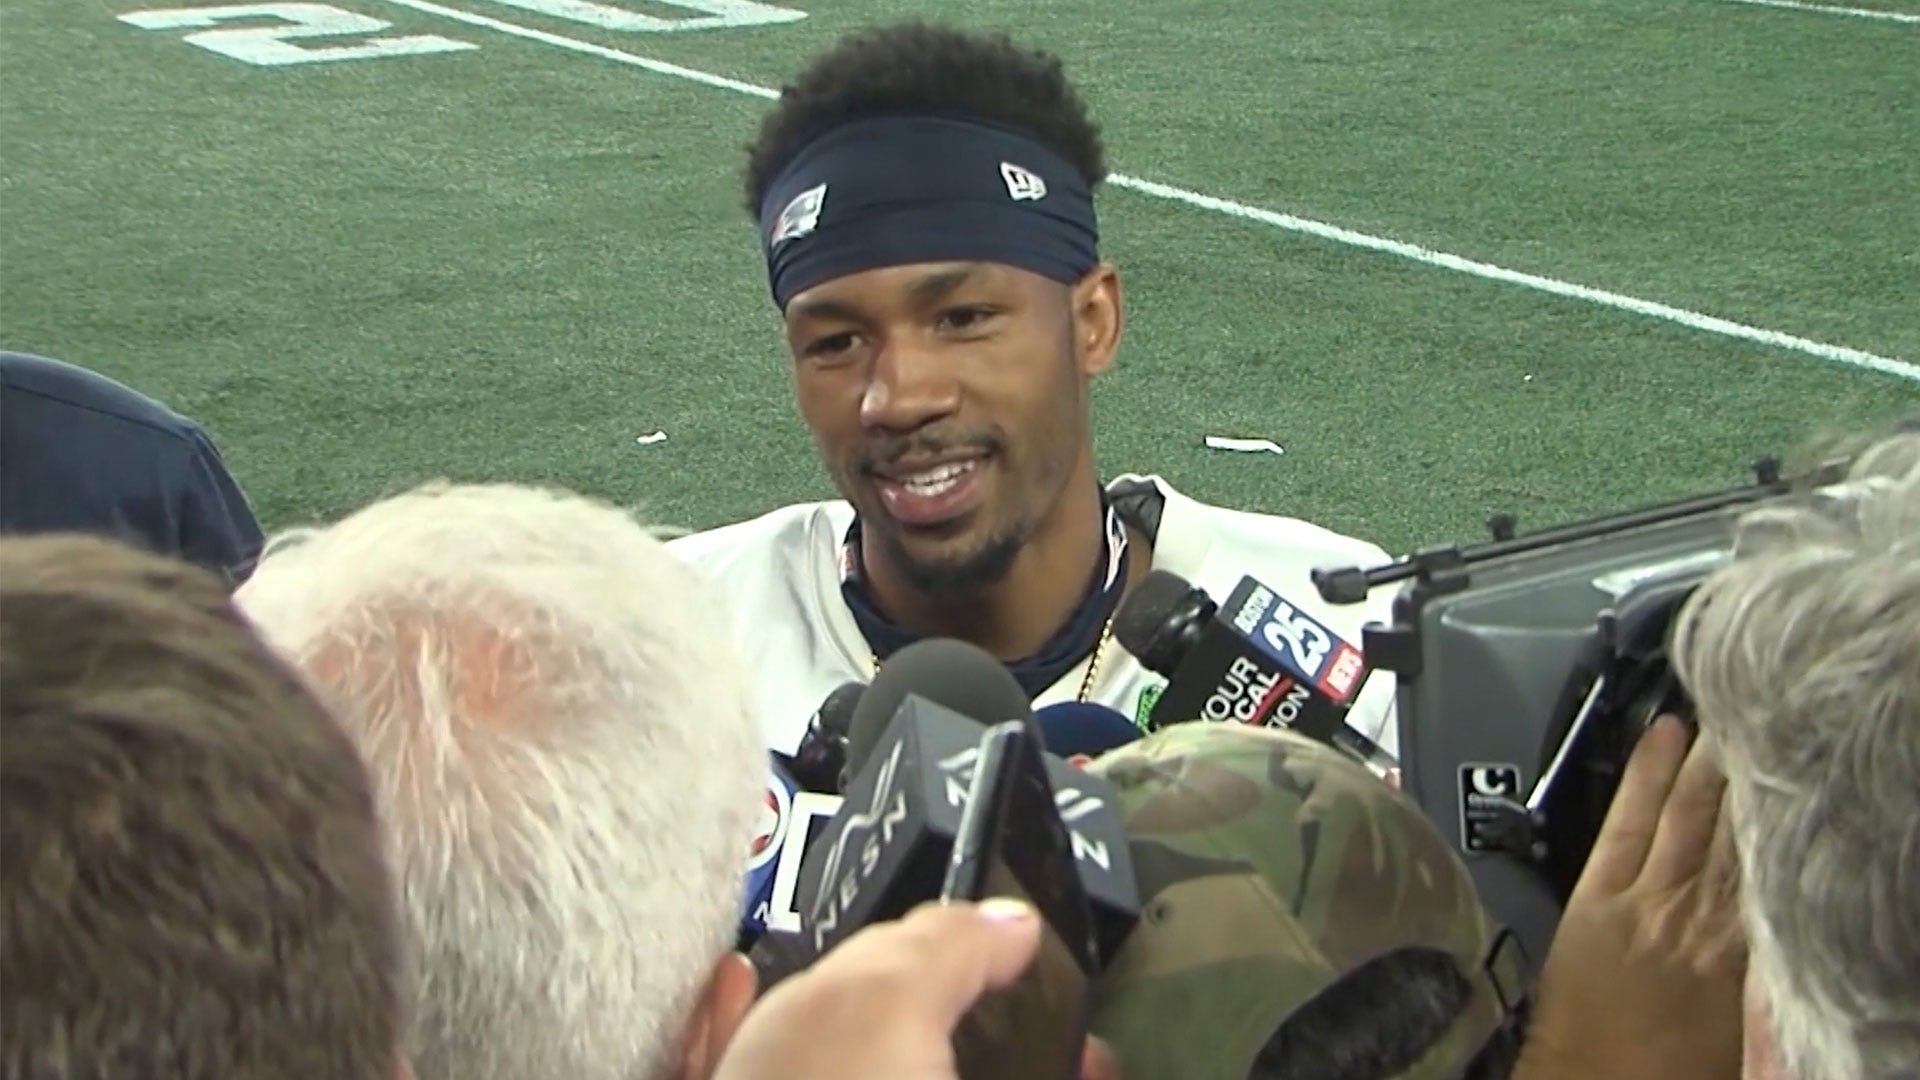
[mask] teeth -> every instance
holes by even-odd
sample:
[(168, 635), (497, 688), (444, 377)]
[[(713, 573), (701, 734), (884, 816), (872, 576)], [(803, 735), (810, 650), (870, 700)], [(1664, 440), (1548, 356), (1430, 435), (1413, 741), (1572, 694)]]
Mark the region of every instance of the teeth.
[(954, 486), (958, 479), (971, 469), (972, 462), (944, 465), (909, 478), (903, 482), (915, 494), (925, 496), (940, 494)]

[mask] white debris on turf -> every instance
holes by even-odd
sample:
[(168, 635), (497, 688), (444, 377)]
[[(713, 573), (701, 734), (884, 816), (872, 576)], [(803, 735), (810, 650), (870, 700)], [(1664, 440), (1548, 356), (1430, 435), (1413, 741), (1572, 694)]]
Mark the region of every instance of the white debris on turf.
[(657, 430), (647, 434), (641, 435), (636, 438), (636, 442), (640, 445), (650, 445), (663, 442), (667, 439), (667, 435), (662, 431)]
[(1205, 444), (1208, 448), (1233, 452), (1252, 453), (1264, 452), (1279, 455), (1284, 453), (1284, 449), (1271, 440), (1263, 438), (1241, 438), (1209, 435), (1205, 437)]

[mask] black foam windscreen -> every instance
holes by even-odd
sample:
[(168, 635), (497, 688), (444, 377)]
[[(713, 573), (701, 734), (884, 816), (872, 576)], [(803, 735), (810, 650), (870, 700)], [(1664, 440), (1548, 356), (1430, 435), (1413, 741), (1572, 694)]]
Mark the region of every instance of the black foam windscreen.
[(978, 647), (956, 639), (936, 638), (915, 642), (886, 659), (855, 706), (848, 730), (847, 777), (860, 772), (904, 699), (911, 693), (987, 725), (1016, 718), (1032, 722), (1031, 706), (1026, 694), (1002, 663)]
[(1114, 638), (1147, 668), (1168, 676), (1181, 660), (1176, 622), (1180, 621), (1183, 609), (1191, 606), (1190, 598), (1196, 590), (1187, 580), (1169, 571), (1157, 569), (1148, 573), (1132, 588), (1115, 613), (1113, 627)]
[(812, 716), (796, 750), (785, 762), (793, 779), (805, 790), (839, 794), (846, 769), (848, 733), (857, 703), (867, 686), (864, 682), (850, 681), (842, 684), (829, 693)]
[(818, 711), (819, 727), (824, 735), (847, 738), (851, 730), (852, 720), (860, 700), (867, 688), (867, 684), (850, 680), (840, 685), (823, 700)]

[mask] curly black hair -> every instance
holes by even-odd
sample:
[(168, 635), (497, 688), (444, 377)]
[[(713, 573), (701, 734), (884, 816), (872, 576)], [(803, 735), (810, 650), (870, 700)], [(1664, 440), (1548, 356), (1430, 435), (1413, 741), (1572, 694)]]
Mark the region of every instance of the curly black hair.
[(863, 31), (849, 36), (815, 58), (794, 82), (784, 87), (778, 105), (763, 121), (756, 141), (749, 146), (745, 177), (745, 205), (749, 216), (757, 216), (765, 190), (781, 168), (816, 137), (844, 123), (873, 116), (927, 114), (967, 117), (1029, 135), (1073, 165), (1091, 189), (1105, 179), (1107, 171), (1099, 130), (1089, 119), (1083, 102), (1066, 79), (1061, 60), (1053, 54), (1019, 47), (1006, 34), (975, 34), (946, 26), (917, 21)]

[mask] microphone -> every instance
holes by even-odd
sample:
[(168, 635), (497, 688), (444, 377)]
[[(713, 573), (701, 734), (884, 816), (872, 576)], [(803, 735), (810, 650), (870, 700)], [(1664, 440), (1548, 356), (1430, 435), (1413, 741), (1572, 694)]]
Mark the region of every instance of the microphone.
[(1355, 754), (1376, 767), (1390, 767), (1393, 761), (1375, 742), (1345, 723), (1348, 707), (1365, 679), (1366, 667), (1361, 651), (1258, 580), (1244, 575), (1221, 606), (1177, 574), (1157, 569), (1146, 575), (1119, 607), (1114, 620), (1114, 637), (1145, 666), (1169, 679), (1148, 718), (1151, 729), (1191, 720), (1232, 721), (1259, 726), (1286, 726)]
[(964, 678), (948, 677), (937, 646), (930, 642), (927, 647), (901, 651), (914, 653), (906, 670), (876, 681), (877, 691), (858, 681), (845, 682), (828, 695), (816, 711), (794, 756), (786, 760), (801, 788), (794, 796), (767, 885), (760, 895), (766, 900), (758, 928), (750, 921), (742, 930), (774, 936), (800, 934), (802, 926), (801, 899), (809, 894), (802, 875), (819, 870), (814, 846), (843, 804), (840, 794), (856, 767), (863, 763), (904, 699), (909, 682), (932, 700), (970, 708), (974, 693)]
[(801, 914), (799, 909), (800, 881), (815, 840), (822, 836), (844, 801), (838, 794), (808, 791), (803, 788), (793, 794), (787, 816), (782, 823), (768, 883), (764, 893), (765, 907), (757, 907), (764, 930), (760, 940), (776, 937), (798, 938), (801, 930)]
[(798, 916), (792, 909), (795, 884), (808, 837), (816, 819), (828, 815), (839, 805), (835, 797), (822, 813), (821, 796), (836, 796), (845, 759), (847, 732), (851, 717), (866, 684), (851, 680), (832, 690), (814, 713), (793, 756), (773, 752), (770, 778), (750, 852), (740, 932), (742, 945), (751, 945), (770, 932), (797, 932)]
[(1114, 709), (1094, 703), (1070, 701), (1044, 707), (1035, 714), (1047, 754), (1069, 759), (1082, 755), (1094, 757), (1141, 738), (1144, 734), (1138, 726)]
[(785, 835), (793, 820), (793, 799), (798, 787), (791, 775), (779, 765), (777, 753), (769, 764), (769, 778), (751, 844), (744, 892), (740, 934), (743, 941), (752, 942), (766, 931), (774, 884), (785, 843)]
[(975, 749), (984, 724), (1032, 716), (1026, 695), (1002, 665), (979, 649), (951, 639), (931, 639), (907, 646), (884, 663), (855, 707), (849, 729), (847, 768), (842, 772), (844, 804), (818, 843), (818, 870), (803, 869), (802, 927), (816, 953), (823, 953), (859, 926), (902, 916), (917, 902), (938, 896), (970, 778), (962, 775), (965, 757)]
[[(1015, 718), (1035, 723), (1026, 694), (998, 660), (970, 644), (935, 638), (906, 647), (883, 665), (856, 707), (849, 735), (849, 780), (840, 809), (807, 853), (801, 871), (801, 928), (815, 954), (825, 952), (862, 925), (901, 916), (918, 903), (938, 897), (969, 791), (984, 725)], [(1092, 909), (1096, 941), (1103, 956), (1111, 956), (1139, 916), (1138, 894), (1116, 794), (1109, 783), (1048, 754), (1044, 760)]]
[(850, 724), (857, 705), (866, 688), (865, 682), (849, 681), (842, 684), (828, 694), (811, 718), (798, 746), (787, 764), (789, 771), (802, 789), (816, 792), (839, 793), (846, 764)]
[(842, 792), (857, 772), (867, 764), (909, 694), (985, 725), (1018, 718), (1033, 722), (1028, 697), (1000, 662), (976, 646), (955, 639), (934, 638), (909, 644), (880, 665), (874, 679), (856, 703), (849, 722), (846, 759), (840, 778)]

